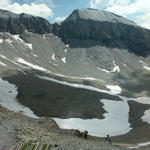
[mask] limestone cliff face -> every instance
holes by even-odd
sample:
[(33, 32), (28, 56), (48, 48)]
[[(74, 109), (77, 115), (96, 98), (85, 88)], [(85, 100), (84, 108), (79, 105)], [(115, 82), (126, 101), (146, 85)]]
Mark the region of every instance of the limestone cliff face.
[(21, 13), (23, 14), (15, 14), (4, 10), (0, 10), (0, 32), (10, 32), (12, 34), (20, 34), (25, 31), (27, 30), (27, 31), (35, 33), (44, 34), (42, 33), (47, 33), (51, 32), (51, 28), (52, 28), (50, 23), (46, 20), (44, 18), (32, 16), (27, 14)]
[(96, 10), (94, 9), (79, 9), (79, 10), (72, 11), (74, 12), (62, 23), (61, 27), (61, 31), (60, 34), (62, 38), (68, 41), (71, 41), (72, 39), (83, 40), (91, 40), (98, 41), (100, 45), (103, 45), (107, 47), (114, 48), (114, 47), (121, 48), (129, 49), (129, 51), (133, 52), (139, 55), (145, 56), (149, 54), (150, 52), (150, 30), (148, 30), (138, 26), (133, 22), (124, 18), (109, 12)]

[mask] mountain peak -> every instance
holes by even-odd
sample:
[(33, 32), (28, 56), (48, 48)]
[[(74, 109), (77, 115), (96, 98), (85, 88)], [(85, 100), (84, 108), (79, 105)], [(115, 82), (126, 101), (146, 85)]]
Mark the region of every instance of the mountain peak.
[(119, 23), (117, 22), (130, 25), (137, 25), (134, 22), (129, 20), (125, 18), (110, 12), (102, 10), (95, 9), (89, 8), (85, 8), (87, 9), (78, 9), (74, 10), (70, 16), (65, 20), (68, 21), (74, 21), (78, 19), (89, 20), (97, 21), (102, 22), (108, 22)]
[(51, 32), (51, 28), (52, 28), (50, 23), (45, 19), (40, 17), (34, 16), (24, 13), (20, 14), (16, 14), (5, 10), (1, 10), (0, 8), (0, 20), (1, 24), (0, 28), (0, 32), (10, 32), (12, 34), (20, 34), (26, 31), (26, 30), (30, 32), (42, 34)]

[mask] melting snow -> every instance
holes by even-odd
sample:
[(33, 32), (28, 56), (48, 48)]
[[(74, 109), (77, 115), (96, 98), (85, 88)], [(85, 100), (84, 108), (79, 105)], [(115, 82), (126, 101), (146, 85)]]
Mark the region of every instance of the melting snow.
[(55, 55), (53, 52), (52, 59), (55, 60), (56, 60)]
[(0, 105), (9, 109), (16, 112), (20, 112), (21, 111), (26, 115), (33, 118), (37, 118), (29, 108), (23, 106), (16, 101), (16, 97), (18, 93), (17, 91), (17, 87), (15, 85), (11, 84), (7, 81), (4, 80), (0, 78)]
[(114, 66), (111, 71), (112, 72), (120, 72), (120, 70), (119, 66), (116, 65), (114, 60), (113, 59), (113, 64)]
[(107, 88), (111, 90), (109, 91), (113, 94), (120, 94), (122, 90), (118, 85), (106, 85)]
[(43, 71), (47, 71), (45, 68), (35, 65), (29, 62), (28, 62), (22, 58), (16, 58), (16, 61), (20, 63), (24, 64), (34, 69)]
[[(53, 118), (58, 124), (61, 128), (68, 129), (77, 129), (81, 131), (88, 130), (89, 134), (94, 136), (107, 137), (105, 136), (109, 133), (111, 136), (115, 136), (124, 134), (130, 131), (131, 130), (130, 125), (128, 122), (128, 118), (129, 108), (128, 103), (124, 101), (116, 101), (104, 99), (100, 101), (104, 104), (104, 108), (107, 112), (109, 112), (104, 114), (105, 118), (103, 119), (95, 119), (97, 118), (91, 119), (85, 119), (75, 118), (65, 119)], [(117, 113), (120, 112), (122, 113)]]
[(66, 63), (66, 58), (65, 57), (63, 58), (60, 59), (65, 63)]
[(3, 39), (0, 39), (0, 44), (3, 43)]

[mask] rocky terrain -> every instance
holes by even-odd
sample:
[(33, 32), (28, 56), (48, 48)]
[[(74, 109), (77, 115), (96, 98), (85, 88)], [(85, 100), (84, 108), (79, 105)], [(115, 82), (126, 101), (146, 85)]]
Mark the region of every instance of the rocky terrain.
[(25, 143), (32, 144), (36, 144), (38, 145), (39, 143), (43, 144), (43, 145), (47, 143), (47, 144), (51, 145), (51, 149), (55, 149), (55, 145), (57, 145), (57, 148), (61, 150), (68, 149), (68, 150), (85, 149), (94, 149), (101, 150), (105, 149), (114, 150), (125, 150), (126, 148), (122, 146), (114, 146), (106, 142), (105, 143), (105, 139), (93, 140), (90, 136), (88, 140), (83, 139), (83, 137), (79, 136), (78, 132), (74, 130), (64, 130), (60, 129), (54, 121), (49, 118), (32, 119), (21, 114), (21, 112), (19, 113), (10, 112), (10, 111), (4, 108), (0, 107), (0, 124), (1, 122), (0, 131), (1, 131), (0, 138), (0, 149), (4, 148), (2, 147), (8, 148), (13, 147), (16, 145), (20, 145)]
[[(5, 134), (8, 143), (16, 143), (14, 135), (18, 134), (17, 139), (26, 143), (30, 141), (49, 142), (53, 145), (56, 140), (59, 144), (63, 143), (69, 145), (75, 130), (63, 130), (66, 129), (78, 129), (81, 131), (87, 129), (90, 135), (101, 137), (105, 137), (108, 133), (113, 137), (113, 141), (117, 143), (136, 144), (150, 142), (150, 124), (150, 96), (149, 90), (150, 86), (150, 60), (150, 30), (142, 28), (133, 22), (122, 17), (109, 12), (92, 9), (80, 9), (74, 11), (66, 20), (59, 24), (50, 24), (46, 19), (25, 14), (18, 15), (4, 10), (0, 10), (0, 105), (12, 111), (19, 112), (27, 116), (20, 115), (15, 113), (6, 113), (1, 107), (2, 116), (4, 115), (1, 120), (5, 125), (0, 127), (1, 135), (4, 136), (4, 131), (8, 134)], [(73, 136), (73, 142), (75, 138), (75, 145), (83, 147), (89, 142), (88, 148), (95, 142), (96, 148), (105, 142), (97, 143), (96, 139), (87, 142), (78, 138)], [(52, 117), (62, 129), (60, 129), (51, 119), (45, 124), (42, 119), (42, 126), (38, 119), (33, 119), (39, 117)], [(38, 130), (41, 130), (42, 138), (37, 136)], [(8, 118), (4, 119), (6, 114), (15, 116)], [(63, 141), (59, 133), (63, 132), (62, 136), (66, 136)], [(6, 123), (9, 130), (3, 130)], [(37, 125), (36, 129), (27, 128), (28, 126), (33, 127)], [(50, 123), (52, 130), (46, 127)], [(24, 138), (24, 132), (28, 134)], [(34, 136), (29, 137), (29, 133)], [(33, 117), (31, 119), (25, 116)], [(15, 134), (11, 133), (13, 130)], [(82, 141), (84, 145), (80, 143)]]

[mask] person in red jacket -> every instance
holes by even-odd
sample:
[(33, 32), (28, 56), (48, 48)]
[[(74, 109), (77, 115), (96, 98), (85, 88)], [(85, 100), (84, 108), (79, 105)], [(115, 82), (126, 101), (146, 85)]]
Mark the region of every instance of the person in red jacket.
[(86, 138), (87, 140), (88, 133), (88, 132), (89, 131), (85, 130), (83, 135), (85, 140)]

